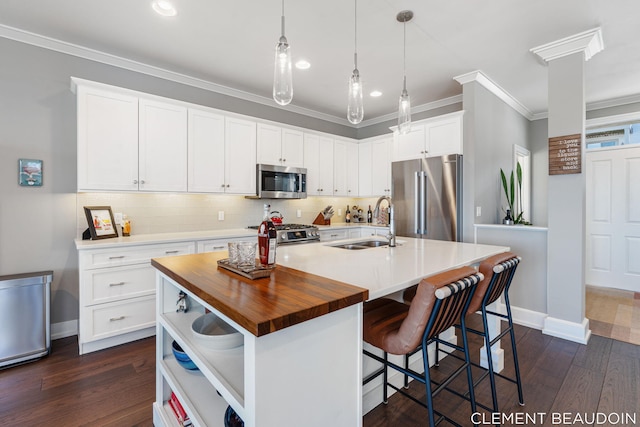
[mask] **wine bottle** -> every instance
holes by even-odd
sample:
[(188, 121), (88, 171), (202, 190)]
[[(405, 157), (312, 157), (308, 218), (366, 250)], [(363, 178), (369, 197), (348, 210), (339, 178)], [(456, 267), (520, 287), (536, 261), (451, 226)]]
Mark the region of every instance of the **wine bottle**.
[(276, 249), (277, 233), (276, 228), (269, 216), (270, 206), (269, 204), (264, 204), (264, 218), (258, 229), (258, 243), (260, 264), (269, 267), (275, 265), (276, 255)]
[(345, 216), (345, 221), (346, 223), (350, 223), (351, 221), (351, 215), (349, 207), (349, 205), (348, 204), (346, 209)]
[(367, 223), (372, 223), (372, 213), (371, 206), (369, 205), (367, 213)]

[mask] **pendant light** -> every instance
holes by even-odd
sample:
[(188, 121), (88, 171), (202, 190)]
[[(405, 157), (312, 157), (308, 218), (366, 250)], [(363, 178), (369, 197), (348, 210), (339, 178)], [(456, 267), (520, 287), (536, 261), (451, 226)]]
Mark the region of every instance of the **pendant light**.
[(292, 74), (291, 50), (285, 35), (284, 0), (282, 0), (281, 35), (276, 47), (274, 69), (273, 92), (273, 99), (280, 105), (286, 105), (290, 103), (293, 97)]
[(398, 12), (397, 17), (397, 21), (402, 22), (403, 26), (404, 39), (403, 46), (403, 89), (399, 98), (398, 119), (398, 129), (399, 133), (404, 134), (409, 133), (411, 126), (411, 112), (410, 97), (406, 88), (406, 22), (410, 21), (413, 17), (413, 12), (409, 10)]
[(364, 114), (363, 105), (363, 90), (357, 65), (357, 0), (354, 0), (354, 62), (354, 70), (349, 80), (348, 91), (348, 100), (347, 117), (349, 122), (353, 124), (359, 124), (363, 119)]

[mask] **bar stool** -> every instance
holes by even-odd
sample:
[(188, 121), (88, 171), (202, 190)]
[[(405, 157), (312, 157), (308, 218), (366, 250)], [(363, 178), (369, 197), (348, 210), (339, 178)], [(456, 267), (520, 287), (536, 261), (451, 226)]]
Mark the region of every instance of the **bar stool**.
[[(457, 426), (459, 424), (433, 409), (433, 397), (448, 386), (455, 377), (466, 370), (472, 412), (476, 412), (470, 361), (466, 334), (462, 334), (463, 347), (438, 339), (439, 334), (459, 322), (465, 328), (465, 315), (477, 284), (484, 278), (471, 267), (461, 267), (423, 279), (417, 287), (415, 298), (410, 305), (384, 298), (365, 303), (364, 310), (363, 330), (364, 340), (383, 351), (383, 358), (364, 349), (364, 354), (383, 364), (382, 368), (365, 379), (364, 384), (383, 374), (383, 402), (387, 403), (387, 386), (427, 408), (430, 426), (436, 426), (435, 414), (439, 423), (443, 418)], [(432, 382), (429, 372), (428, 345), (434, 341), (465, 353), (465, 362), (445, 380), (439, 383)], [(420, 401), (389, 382), (387, 372), (389, 367), (424, 384), (426, 389), (426, 402)], [(407, 367), (402, 367), (388, 360), (388, 354), (405, 355), (422, 348), (424, 373), (419, 373)], [(436, 385), (436, 389), (432, 389), (432, 383)]]
[[(476, 402), (478, 406), (493, 412), (498, 412), (498, 405), (495, 376), (498, 376), (517, 385), (519, 404), (524, 407), (522, 385), (516, 347), (512, 316), (508, 292), (514, 275), (521, 258), (510, 252), (506, 252), (488, 258), (479, 264), (479, 272), (485, 277), (478, 285), (467, 310), (467, 315), (481, 311), (483, 330), (477, 330), (466, 326), (462, 329), (483, 337), (487, 359), (487, 369), (472, 362), (475, 367), (484, 369), (484, 373), (473, 383), (475, 388), (484, 378), (488, 377), (491, 385), (492, 401), (492, 407), (488, 407), (480, 402)], [(516, 378), (514, 379), (494, 371), (491, 350), (493, 345), (507, 334), (510, 336)], [(506, 320), (509, 325), (499, 334), (492, 339), (489, 334), (487, 313)], [(503, 294), (507, 315), (487, 309), (489, 305), (496, 301)], [(403, 298), (408, 305), (415, 298), (416, 290), (414, 286), (404, 292)], [(436, 364), (439, 358), (439, 351), (449, 354), (448, 352), (439, 349), (436, 342)]]

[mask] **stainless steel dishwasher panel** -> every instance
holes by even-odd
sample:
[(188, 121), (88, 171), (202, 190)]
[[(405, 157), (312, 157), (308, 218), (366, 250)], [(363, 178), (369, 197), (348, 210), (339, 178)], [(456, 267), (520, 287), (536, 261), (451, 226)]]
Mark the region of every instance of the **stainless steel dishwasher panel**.
[(42, 357), (50, 353), (50, 289), (53, 275), (52, 271), (39, 272), (4, 276), (0, 276), (0, 368)]

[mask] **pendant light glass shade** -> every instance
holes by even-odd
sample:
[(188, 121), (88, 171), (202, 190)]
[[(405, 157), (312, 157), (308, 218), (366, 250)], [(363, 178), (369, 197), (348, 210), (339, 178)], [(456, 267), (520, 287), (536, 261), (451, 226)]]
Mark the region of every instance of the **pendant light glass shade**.
[(398, 118), (398, 129), (399, 133), (404, 134), (408, 133), (411, 128), (411, 106), (410, 97), (405, 87), (402, 92), (399, 99)]
[(354, 0), (354, 69), (349, 81), (348, 90), (348, 98), (347, 117), (349, 122), (353, 124), (357, 124), (361, 122), (364, 116), (363, 99), (363, 89), (358, 68), (357, 67), (357, 0)]
[(363, 120), (364, 113), (363, 104), (363, 90), (359, 72), (356, 68), (349, 80), (347, 117), (350, 123), (357, 124)]
[(282, 34), (276, 47), (274, 66), (273, 93), (273, 99), (280, 105), (286, 105), (290, 103), (293, 97), (292, 72), (292, 67), (291, 50), (285, 35), (284, 0), (282, 1), (282, 15), (281, 20)]
[(397, 18), (398, 21), (403, 23), (403, 75), (404, 73), (403, 82), (403, 89), (399, 98), (398, 115), (398, 132), (401, 134), (405, 134), (409, 132), (411, 128), (411, 104), (409, 95), (406, 88), (406, 22), (412, 19), (413, 15), (412, 11), (407, 10), (398, 13)]

